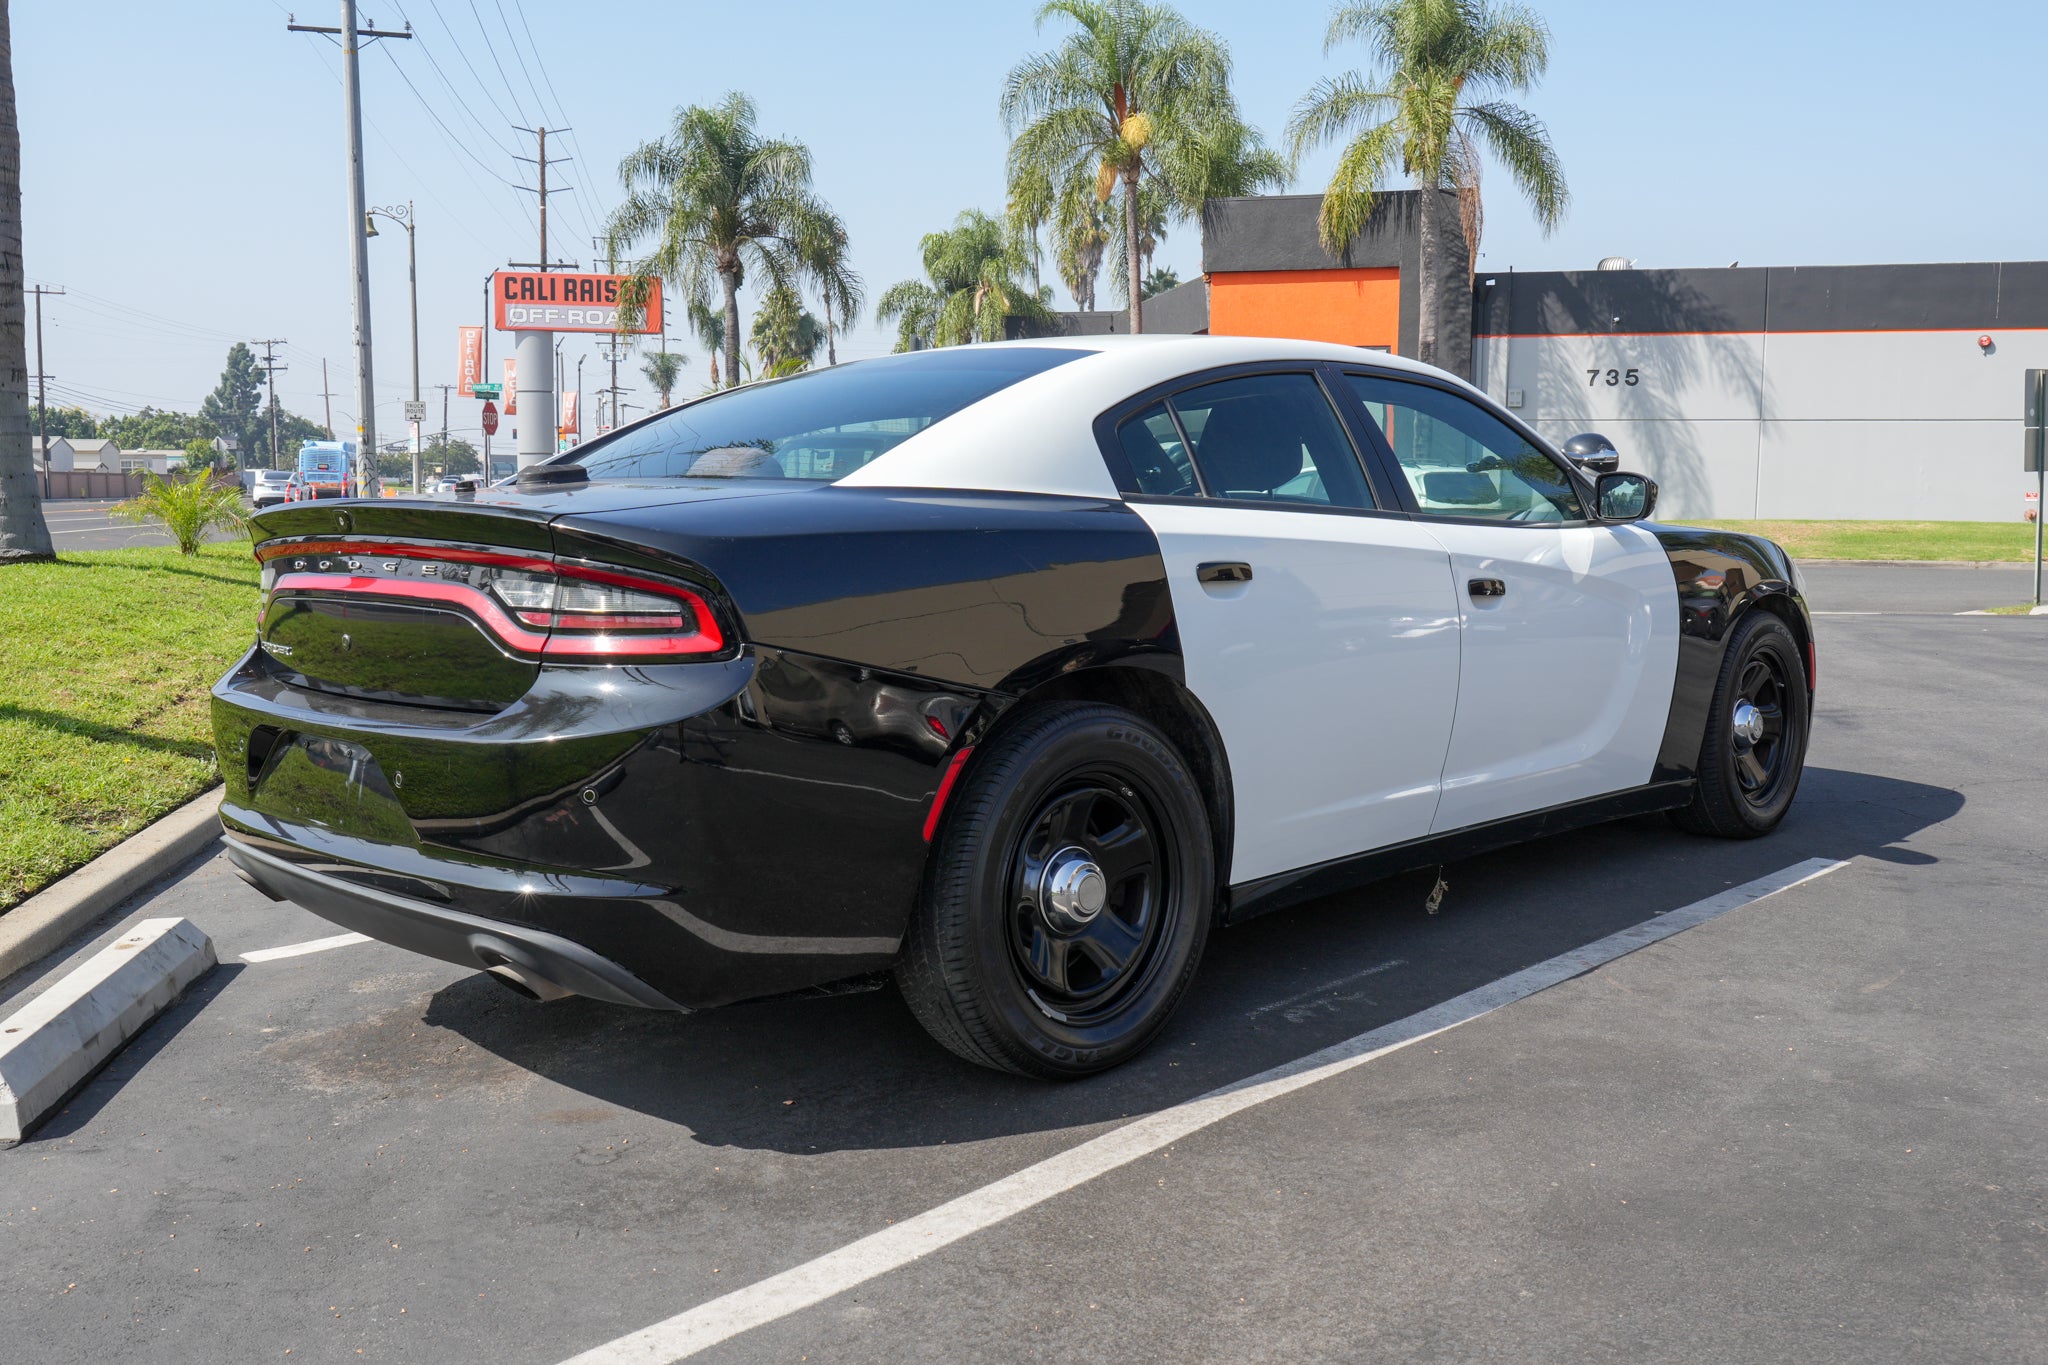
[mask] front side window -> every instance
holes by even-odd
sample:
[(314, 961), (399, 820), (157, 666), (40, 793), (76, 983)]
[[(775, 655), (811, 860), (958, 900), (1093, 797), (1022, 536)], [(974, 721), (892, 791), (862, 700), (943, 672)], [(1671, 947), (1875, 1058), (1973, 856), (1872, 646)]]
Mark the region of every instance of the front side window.
[(1208, 496), (1219, 499), (1357, 508), (1374, 505), (1349, 440), (1316, 379), (1306, 373), (1248, 375), (1203, 385), (1171, 395), (1172, 416), (1158, 403), (1123, 423), (1118, 433), (1141, 492), (1195, 496), (1195, 469)]
[(1584, 519), (1584, 511), (1570, 477), (1558, 463), (1506, 423), (1465, 398), (1434, 387), (1353, 373), (1345, 377), (1388, 443), (1424, 515), (1529, 523), (1552, 523)]
[(762, 478), (834, 481), (860, 468), (915, 434), (1012, 384), (1091, 353), (1077, 348), (962, 347), (884, 358), (818, 370), (721, 393), (677, 409), (580, 449), (566, 462), (583, 464), (594, 481), (656, 478)]

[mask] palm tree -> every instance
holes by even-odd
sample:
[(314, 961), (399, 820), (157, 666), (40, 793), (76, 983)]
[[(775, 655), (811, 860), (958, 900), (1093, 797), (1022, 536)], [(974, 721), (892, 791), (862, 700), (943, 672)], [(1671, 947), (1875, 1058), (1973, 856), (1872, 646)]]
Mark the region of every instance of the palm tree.
[(52, 540), (43, 514), (32, 459), (28, 417), (20, 172), (20, 143), (11, 62), (11, 36), (7, 0), (0, 0), (0, 563), (54, 558)]
[(1106, 249), (1113, 238), (1112, 227), (1102, 204), (1087, 195), (1074, 221), (1058, 224), (1055, 229), (1057, 244), (1054, 255), (1057, 269), (1077, 307), (1084, 311), (1094, 311), (1096, 283)]
[(723, 298), (723, 343), (727, 386), (737, 384), (740, 367), (738, 294), (749, 268), (763, 270), (775, 284), (787, 283), (801, 267), (800, 246), (828, 235), (832, 214), (811, 189), (811, 154), (800, 141), (764, 138), (755, 130), (756, 107), (745, 94), (730, 91), (717, 106), (680, 108), (666, 137), (642, 144), (619, 164), (626, 198), (606, 224), (606, 245), (612, 252), (630, 251), (637, 242), (651, 238), (651, 246), (630, 268), (635, 286), (622, 294), (621, 330), (633, 325), (648, 280), (668, 280), (686, 300), (704, 299), (715, 277)]
[(836, 365), (836, 333), (843, 326), (851, 326), (857, 319), (865, 300), (865, 280), (851, 268), (847, 234), (843, 222), (836, 213), (828, 214), (821, 231), (800, 245), (798, 255), (803, 273), (818, 286), (825, 315), (824, 334), (828, 365)]
[(878, 323), (898, 322), (897, 351), (1003, 339), (1007, 317), (1049, 318), (1050, 288), (1033, 289), (1016, 278), (1029, 271), (1029, 248), (998, 220), (978, 210), (963, 210), (950, 230), (924, 235), (920, 244), (927, 279), (898, 282), (882, 295), (875, 312)]
[(1011, 141), (1007, 169), (1011, 212), (1032, 233), (1050, 222), (1061, 241), (1082, 222), (1086, 194), (1103, 204), (1122, 186), (1121, 290), (1128, 303), (1131, 331), (1142, 331), (1141, 186), (1157, 186), (1172, 215), (1194, 216), (1206, 198), (1285, 182), (1286, 167), (1241, 119), (1229, 89), (1230, 59), (1220, 38), (1190, 24), (1171, 7), (1137, 0), (1048, 0), (1038, 12), (1039, 23), (1058, 16), (1075, 27), (1054, 50), (1029, 57), (1008, 73), (1000, 110)]
[(661, 409), (666, 409), (671, 406), (671, 394), (688, 359), (685, 355), (664, 350), (643, 356), (642, 372), (649, 384), (659, 392)]
[(1568, 204), (1568, 192), (1555, 149), (1542, 122), (1518, 105), (1494, 97), (1503, 92), (1527, 93), (1547, 67), (1549, 32), (1536, 13), (1510, 0), (1386, 0), (1343, 5), (1333, 14), (1325, 37), (1325, 52), (1353, 38), (1369, 43), (1376, 61), (1371, 77), (1355, 71), (1318, 82), (1296, 106), (1288, 128), (1291, 150), (1297, 160), (1310, 149), (1337, 138), (1348, 139), (1323, 199), (1318, 227), (1324, 247), (1338, 253), (1363, 229), (1397, 164), (1421, 188), (1418, 358), (1433, 364), (1438, 350), (1439, 290), (1436, 265), (1447, 230), (1440, 191), (1458, 191), (1468, 248), (1477, 251), (1481, 143), (1497, 157), (1529, 200), (1546, 233), (1556, 228)]
[(725, 331), (723, 313), (712, 309), (702, 298), (694, 298), (688, 302), (686, 310), (688, 324), (709, 351), (710, 390), (721, 388), (720, 356), (723, 352)]
[(766, 292), (755, 314), (750, 340), (761, 361), (764, 374), (771, 378), (799, 372), (811, 365), (824, 338), (824, 330), (816, 317), (803, 309), (801, 300), (794, 290), (781, 285), (774, 285)]

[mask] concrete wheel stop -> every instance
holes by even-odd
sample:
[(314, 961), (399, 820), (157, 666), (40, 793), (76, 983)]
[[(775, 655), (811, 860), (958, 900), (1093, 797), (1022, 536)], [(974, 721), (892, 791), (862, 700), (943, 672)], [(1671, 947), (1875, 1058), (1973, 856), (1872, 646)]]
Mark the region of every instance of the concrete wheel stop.
[(212, 941), (186, 918), (157, 918), (142, 921), (0, 1022), (0, 1146), (14, 1145), (218, 962)]

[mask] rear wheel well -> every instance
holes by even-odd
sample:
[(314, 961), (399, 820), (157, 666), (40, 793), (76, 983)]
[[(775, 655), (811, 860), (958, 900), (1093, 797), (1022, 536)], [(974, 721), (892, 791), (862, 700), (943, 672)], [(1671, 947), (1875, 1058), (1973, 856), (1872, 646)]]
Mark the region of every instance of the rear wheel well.
[(1203, 705), (1183, 686), (1160, 671), (1134, 666), (1105, 666), (1063, 674), (1023, 694), (997, 720), (992, 732), (1037, 704), (1058, 701), (1089, 701), (1122, 707), (1148, 720), (1173, 742), (1199, 784), (1211, 830), (1219, 910), (1226, 901), (1234, 834), (1234, 807), (1228, 759), (1219, 733)]

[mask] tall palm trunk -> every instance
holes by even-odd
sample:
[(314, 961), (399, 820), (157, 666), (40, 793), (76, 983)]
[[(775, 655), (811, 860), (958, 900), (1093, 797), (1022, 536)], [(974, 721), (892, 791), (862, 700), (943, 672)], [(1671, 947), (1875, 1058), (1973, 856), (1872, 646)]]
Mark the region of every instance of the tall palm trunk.
[(1417, 359), (1426, 364), (1438, 364), (1439, 321), (1441, 314), (1439, 267), (1444, 226), (1441, 195), (1433, 176), (1424, 176), (1420, 193)]
[(836, 366), (836, 348), (834, 340), (835, 330), (831, 294), (829, 288), (824, 292), (823, 303), (825, 314), (825, 332), (828, 354), (828, 366)]
[(31, 452), (28, 413), (21, 218), (20, 145), (11, 61), (11, 33), (7, 0), (0, 0), (0, 563), (54, 558), (53, 544), (42, 511)]
[(723, 291), (724, 341), (726, 376), (726, 387), (737, 387), (739, 376), (739, 316), (737, 298), (739, 273), (736, 266), (732, 268), (721, 267), (719, 271)]
[(1139, 188), (1139, 167), (1135, 163), (1123, 172), (1125, 236), (1130, 333), (1136, 336), (1142, 332), (1142, 263), (1140, 257)]

